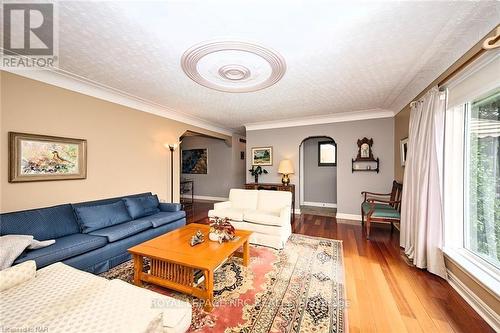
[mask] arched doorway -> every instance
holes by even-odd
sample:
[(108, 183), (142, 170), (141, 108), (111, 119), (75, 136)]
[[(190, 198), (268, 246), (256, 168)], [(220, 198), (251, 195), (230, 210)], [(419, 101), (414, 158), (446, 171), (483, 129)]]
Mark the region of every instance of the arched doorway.
[(311, 136), (304, 139), (299, 146), (299, 202), (301, 213), (329, 216), (335, 216), (337, 205), (337, 144), (332, 137), (320, 135), (321, 136)]

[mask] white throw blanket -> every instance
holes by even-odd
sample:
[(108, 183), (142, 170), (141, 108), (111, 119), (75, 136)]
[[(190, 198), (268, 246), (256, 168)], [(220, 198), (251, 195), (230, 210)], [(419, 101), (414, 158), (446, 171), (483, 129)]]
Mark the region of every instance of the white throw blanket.
[(6, 235), (0, 237), (0, 270), (10, 267), (13, 263), (23, 252), (26, 248), (31, 249), (36, 249), (45, 247), (54, 244), (55, 240), (38, 241), (34, 239), (34, 237), (30, 235)]
[[(145, 289), (139, 288), (119, 280), (108, 280), (73, 268), (61, 263), (56, 263), (37, 271), (36, 277), (27, 282), (11, 288), (0, 293), (0, 325), (3, 329), (16, 330), (38, 330), (42, 332), (46, 328), (49, 333), (64, 332), (184, 332), (189, 326), (191, 319), (191, 305)], [(182, 323), (187, 323), (187, 327)]]

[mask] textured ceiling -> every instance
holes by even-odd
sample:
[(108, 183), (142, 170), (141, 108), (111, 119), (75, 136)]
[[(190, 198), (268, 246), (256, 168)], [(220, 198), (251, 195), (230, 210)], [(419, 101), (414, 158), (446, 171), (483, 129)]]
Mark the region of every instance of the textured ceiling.
[[(247, 123), (316, 116), (379, 108), (398, 111), (457, 59), (500, 22), (500, 2), (389, 2), (251, 1), (199, 1), (131, 2), (98, 2), (68, 1), (59, 3), (59, 66), (63, 70), (187, 115), (203, 119), (227, 128), (238, 128)], [(191, 81), (181, 69), (180, 60), (186, 50), (199, 43), (220, 39), (245, 41), (271, 48), (281, 54), (286, 61), (287, 71), (281, 80), (272, 86), (259, 91), (247, 93), (229, 93), (212, 90)]]

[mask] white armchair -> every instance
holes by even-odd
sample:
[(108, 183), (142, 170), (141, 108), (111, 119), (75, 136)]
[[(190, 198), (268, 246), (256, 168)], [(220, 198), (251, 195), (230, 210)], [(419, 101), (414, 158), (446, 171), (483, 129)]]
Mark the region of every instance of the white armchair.
[(214, 204), (214, 209), (209, 211), (209, 217), (213, 217), (228, 218), (236, 229), (248, 230), (254, 232), (250, 238), (251, 243), (267, 246), (280, 249), (283, 248), (288, 238), (291, 234), (290, 216), (291, 212), (291, 204), (292, 196), (291, 192), (256, 190), (252, 190), (230, 189), (229, 201)]

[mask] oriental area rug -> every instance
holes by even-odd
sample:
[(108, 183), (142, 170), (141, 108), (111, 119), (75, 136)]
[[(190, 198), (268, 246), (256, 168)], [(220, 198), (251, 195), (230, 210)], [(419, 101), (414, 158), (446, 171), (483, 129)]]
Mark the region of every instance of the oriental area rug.
[[(193, 306), (193, 317), (190, 332), (246, 332), (250, 333), (279, 332), (323, 332), (342, 333), (346, 332), (344, 276), (342, 245), (340, 241), (293, 234), (282, 251), (260, 246), (251, 246), (250, 251), (251, 258), (249, 267), (242, 266), (240, 258), (233, 257), (215, 272), (214, 299), (214, 310), (206, 313), (198, 299), (157, 286), (145, 284), (146, 288), (162, 294), (189, 301)], [(109, 279), (120, 279), (132, 284), (133, 276), (133, 262), (128, 261), (100, 275)]]

